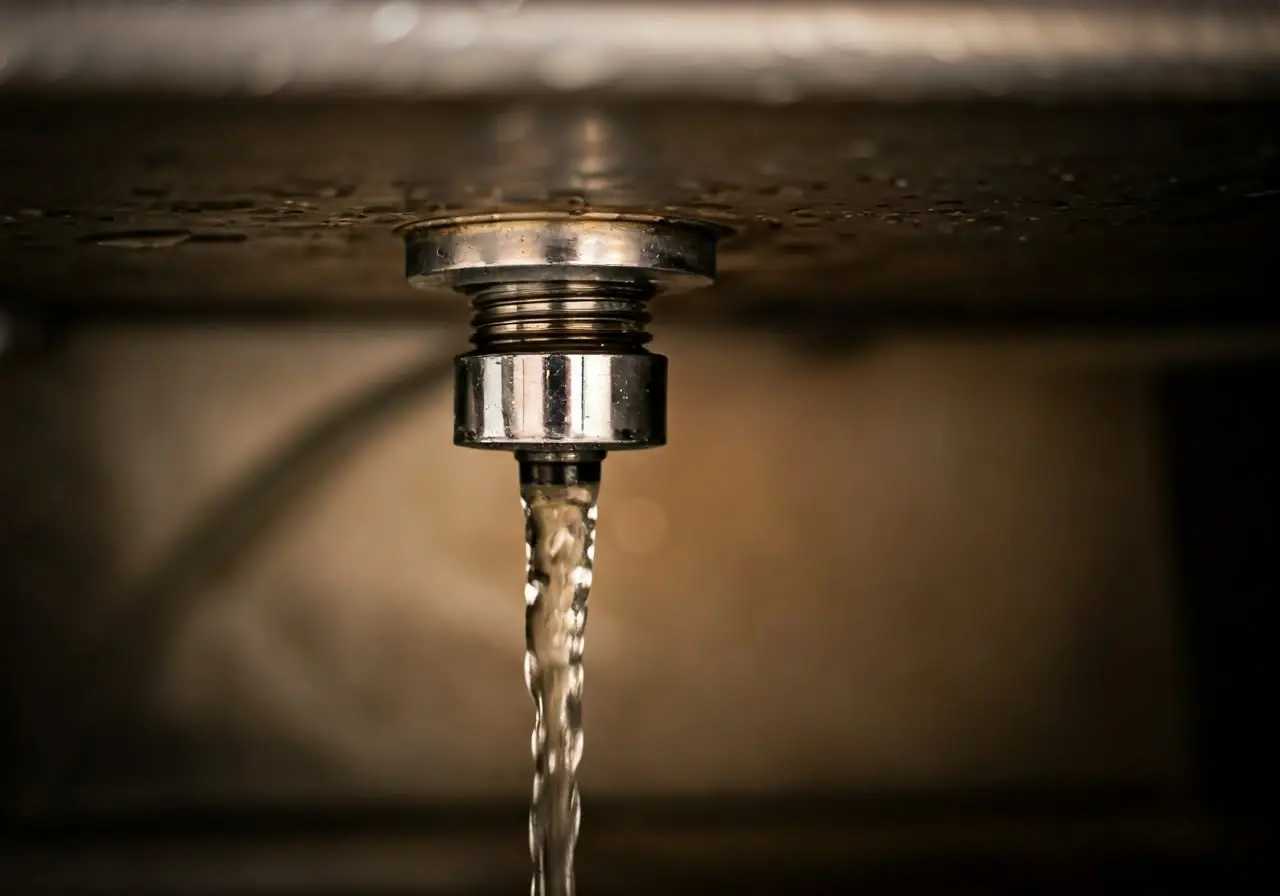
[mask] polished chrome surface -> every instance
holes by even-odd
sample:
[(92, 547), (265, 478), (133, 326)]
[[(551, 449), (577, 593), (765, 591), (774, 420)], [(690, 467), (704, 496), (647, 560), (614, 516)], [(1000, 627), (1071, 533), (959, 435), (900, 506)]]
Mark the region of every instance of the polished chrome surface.
[(0, 6), (0, 86), (91, 90), (142, 89), (168, 92), (261, 95), (329, 92), (444, 97), (517, 92), (557, 94), (587, 90), (618, 95), (648, 94), (745, 98), (781, 102), (810, 97), (953, 95), (1027, 95), (1137, 91), (1165, 95), (1248, 92), (1276, 87), (1276, 62), (1280, 54), (1280, 10), (1254, 0), (1042, 0), (996, 3), (979, 0), (863, 0), (859, 2), (760, 2), (625, 0), (614, 2), (366, 2), (322, 3), (291, 0), (245, 3), (117, 0), (103, 3), (8, 3)]
[(660, 288), (687, 288), (709, 285), (715, 277), (715, 247), (717, 230), (711, 226), (644, 215), (622, 215), (603, 212), (533, 214), (498, 214), (431, 220), (405, 227), (409, 283), (420, 288), (461, 287), (521, 281), (649, 282)]
[(661, 291), (709, 284), (715, 276), (715, 243), (722, 229), (703, 223), (615, 212), (552, 212), (489, 214), (418, 221), (401, 228), (406, 241), (406, 271), (410, 284), (425, 289), (448, 287), (471, 298), (473, 351), (458, 358), (455, 382), (455, 444), (465, 446), (561, 456), (665, 445), (666, 358), (646, 352), (649, 299)]
[(457, 360), (455, 402), (455, 443), (471, 447), (519, 451), (604, 451), (656, 447), (666, 443), (666, 391), (667, 359), (656, 354), (557, 353), (464, 355)]

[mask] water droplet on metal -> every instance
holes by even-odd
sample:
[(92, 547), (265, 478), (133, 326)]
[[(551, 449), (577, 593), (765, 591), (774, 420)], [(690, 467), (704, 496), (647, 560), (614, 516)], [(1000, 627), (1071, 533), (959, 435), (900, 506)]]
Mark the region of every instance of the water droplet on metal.
[(191, 232), (184, 230), (172, 230), (154, 229), (113, 232), (94, 234), (84, 237), (82, 241), (105, 247), (140, 250), (169, 248), (187, 242), (191, 237)]

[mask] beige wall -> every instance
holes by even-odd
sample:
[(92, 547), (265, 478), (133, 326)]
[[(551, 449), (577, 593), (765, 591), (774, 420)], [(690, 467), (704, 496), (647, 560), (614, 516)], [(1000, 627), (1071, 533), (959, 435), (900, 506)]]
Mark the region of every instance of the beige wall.
[[(888, 339), (845, 354), (819, 353), (769, 338), (677, 329), (656, 346), (672, 357), (671, 446), (607, 461), (588, 642), (586, 786), (598, 792), (995, 787), (1032, 783), (1122, 782), (1177, 786), (1185, 774), (1186, 746), (1154, 419), (1142, 364), (1132, 352), (988, 341)], [(529, 704), (522, 686), (521, 522), (512, 460), (450, 446), (450, 397), (442, 385), (386, 415), (218, 568), (186, 574), (164, 596), (174, 613), (129, 615), (200, 515), (330, 406), (462, 341), (452, 332), (227, 330), (88, 331), (54, 357), (0, 373), (7, 440), (16, 440), (19, 460), (3, 476), (10, 536), (38, 521), (45, 556), (9, 545), (3, 575), (24, 636), (8, 662), (33, 684), (13, 687), (23, 729), (59, 733), (69, 711), (38, 684), (67, 662), (75, 628), (115, 645), (146, 671), (127, 685), (128, 712), (92, 735), (78, 793), (304, 793), (523, 794), (527, 787)], [(89, 660), (77, 660), (81, 682), (108, 677)]]

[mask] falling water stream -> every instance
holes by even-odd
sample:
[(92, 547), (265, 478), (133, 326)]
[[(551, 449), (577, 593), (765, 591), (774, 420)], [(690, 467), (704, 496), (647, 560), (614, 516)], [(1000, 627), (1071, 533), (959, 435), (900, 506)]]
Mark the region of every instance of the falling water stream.
[(522, 484), (522, 501), (525, 513), (528, 578), (526, 586), (526, 681), (536, 708), (532, 744), (534, 776), (530, 824), (530, 848), (533, 861), (533, 896), (570, 896), (574, 891), (574, 856), (580, 820), (580, 798), (576, 775), (583, 748), (581, 701), (583, 682), (582, 660), (588, 596), (591, 585), (598, 483), (581, 483), (564, 485)]

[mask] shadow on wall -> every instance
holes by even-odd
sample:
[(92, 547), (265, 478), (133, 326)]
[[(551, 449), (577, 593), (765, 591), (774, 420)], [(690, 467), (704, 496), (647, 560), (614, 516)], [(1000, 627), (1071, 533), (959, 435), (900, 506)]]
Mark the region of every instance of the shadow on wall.
[[(804, 359), (771, 340), (686, 332), (659, 347), (672, 357), (671, 446), (606, 462), (588, 651), (586, 788), (613, 794), (989, 788), (1111, 782), (1177, 789), (1186, 776), (1183, 717), (1152, 403), (1143, 371), (979, 342), (889, 340), (850, 358)], [(94, 482), (82, 501), (60, 501), (39, 522), (54, 537), (5, 559), (4, 578), (17, 616), (35, 618), (56, 600), (63, 626), (44, 621), (2, 661), (25, 672), (14, 695), (16, 780), (54, 785), (54, 803), (525, 795), (530, 711), (522, 684), (521, 524), (513, 461), (450, 446), (451, 401), (434, 359), (453, 348), (451, 334), (120, 330), (82, 333), (40, 376), (0, 383), (39, 408), (38, 425), (14, 429), (22, 464), (5, 472), (6, 528), (30, 527), (31, 497), (79, 468)], [(41, 578), (48, 567), (98, 570), (94, 577)], [(317, 453), (296, 442), (302, 432), (332, 436)], [(343, 414), (371, 425), (346, 431)], [(43, 683), (63, 680), (76, 700)]]

